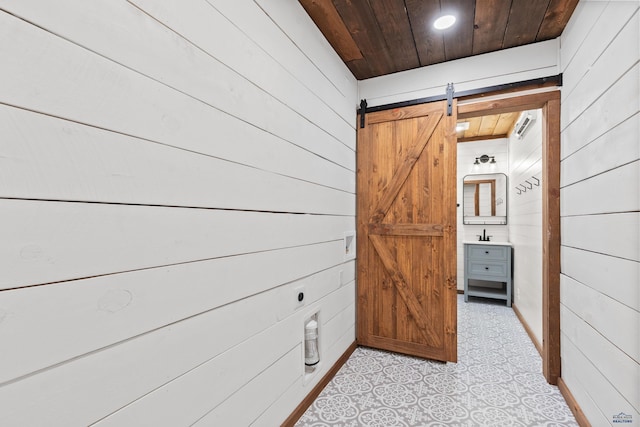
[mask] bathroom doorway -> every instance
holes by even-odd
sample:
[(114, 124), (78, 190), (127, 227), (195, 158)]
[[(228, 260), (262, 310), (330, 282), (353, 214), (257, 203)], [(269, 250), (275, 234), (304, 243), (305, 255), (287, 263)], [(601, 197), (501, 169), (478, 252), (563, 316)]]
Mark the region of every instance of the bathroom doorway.
[[(447, 267), (446, 281), (436, 281), (441, 288), (428, 292), (419, 289), (410, 294), (404, 291), (411, 287), (405, 276), (409, 268), (400, 268), (396, 254), (403, 254), (408, 251), (388, 251), (379, 241), (378, 234), (386, 233), (385, 238), (419, 234), (421, 238), (445, 235), (455, 230), (455, 199), (450, 197), (438, 204), (453, 209), (453, 223), (449, 225), (443, 223), (423, 224), (416, 229), (405, 224), (395, 225), (377, 224), (379, 217), (389, 214), (391, 206), (409, 174), (420, 157), (403, 148), (392, 152), (406, 155), (398, 164), (405, 166), (388, 169), (402, 172), (398, 179), (391, 175), (374, 181), (364, 176), (359, 176), (357, 221), (360, 239), (367, 245), (358, 245), (357, 343), (378, 348), (378, 343), (370, 340), (369, 335), (376, 337), (390, 324), (392, 333), (397, 333), (397, 314), (392, 311), (398, 306), (388, 302), (389, 298), (372, 298), (365, 282), (371, 259), (363, 251), (370, 242), (379, 246), (370, 250), (374, 262), (383, 262), (386, 273), (380, 273), (376, 282), (380, 286), (371, 288), (400, 292), (391, 301), (400, 301), (408, 307), (418, 301), (423, 310), (407, 308), (413, 321), (417, 322), (419, 331), (428, 319), (421, 311), (445, 314), (442, 319), (455, 319), (456, 268)], [(555, 88), (546, 87), (544, 82), (536, 86), (519, 85), (519, 93), (508, 87), (508, 92), (485, 92), (481, 95), (455, 96), (445, 103), (447, 127), (442, 129), (443, 141), (454, 143), (447, 152), (456, 151), (455, 124), (457, 120), (526, 110), (541, 109), (542, 137), (542, 170), (540, 174), (542, 201), (542, 311), (542, 352), (543, 375), (550, 384), (556, 384), (560, 375), (560, 112), (560, 92)], [(358, 140), (360, 145), (370, 132), (372, 119), (377, 122), (377, 116), (368, 113), (386, 111), (395, 120), (412, 119), (416, 114), (404, 112), (407, 105), (387, 105), (368, 110), (364, 99), (359, 120)], [(368, 215), (364, 195), (375, 194), (375, 189), (388, 187), (394, 190), (380, 199), (384, 209), (376, 208)], [(358, 174), (380, 171), (379, 164), (362, 155), (366, 150), (358, 149)], [(367, 308), (392, 309), (387, 321), (372, 323), (370, 319), (381, 319)], [(435, 99), (413, 101), (410, 108), (441, 108)], [(452, 302), (440, 307), (420, 300), (423, 295), (445, 296), (441, 300)], [(456, 260), (456, 243), (446, 249), (436, 248), (435, 253), (448, 254), (443, 259)], [(455, 190), (455, 162), (447, 168), (454, 175), (445, 193)], [(446, 336), (456, 338), (455, 322), (442, 330)], [(406, 133), (391, 127), (383, 132), (374, 133), (378, 137), (389, 132)], [(404, 344), (392, 350), (412, 354)], [(409, 196), (398, 198), (398, 203), (408, 203)], [(365, 185), (379, 185), (370, 192)], [(422, 338), (412, 331), (407, 336)], [(375, 235), (373, 240), (368, 237), (367, 230)], [(452, 357), (439, 359), (456, 360), (451, 351)]]
[[(538, 184), (542, 195), (542, 338), (541, 352), (543, 363), (543, 374), (549, 383), (556, 384), (560, 373), (560, 297), (559, 293), (560, 271), (560, 207), (559, 203), (560, 169), (560, 94), (558, 89), (531, 93), (510, 93), (501, 95), (463, 98), (458, 98), (458, 121), (485, 116), (520, 112), (540, 109), (540, 116), (542, 140), (542, 167), (537, 182), (531, 177), (532, 186)], [(521, 184), (509, 182), (510, 188)], [(528, 188), (528, 183), (524, 183), (524, 188)], [(491, 153), (482, 153), (490, 157)], [(459, 280), (463, 279), (459, 274)]]

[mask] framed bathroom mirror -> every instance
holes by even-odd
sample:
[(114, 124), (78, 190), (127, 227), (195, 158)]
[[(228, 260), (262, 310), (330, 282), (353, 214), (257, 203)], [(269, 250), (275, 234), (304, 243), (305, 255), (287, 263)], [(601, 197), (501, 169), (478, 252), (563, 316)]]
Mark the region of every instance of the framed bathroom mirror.
[(491, 225), (507, 225), (507, 176), (503, 173), (467, 175), (463, 178), (463, 224)]

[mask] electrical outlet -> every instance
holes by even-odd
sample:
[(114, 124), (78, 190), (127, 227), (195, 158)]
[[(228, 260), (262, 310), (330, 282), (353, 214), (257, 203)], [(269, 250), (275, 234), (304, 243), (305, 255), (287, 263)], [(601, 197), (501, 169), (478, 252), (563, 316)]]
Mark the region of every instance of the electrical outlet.
[(294, 292), (295, 304), (294, 306), (296, 309), (305, 305), (306, 303), (306, 299), (307, 297), (305, 293), (305, 286), (301, 285), (294, 288)]

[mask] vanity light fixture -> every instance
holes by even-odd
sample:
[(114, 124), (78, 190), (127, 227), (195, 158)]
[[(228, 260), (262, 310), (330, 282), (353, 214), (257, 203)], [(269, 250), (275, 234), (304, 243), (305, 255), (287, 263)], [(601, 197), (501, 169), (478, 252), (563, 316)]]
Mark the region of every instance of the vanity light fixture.
[(483, 164), (489, 162), (490, 164), (494, 164), (498, 163), (495, 160), (495, 156), (489, 156), (485, 154), (481, 155), (483, 156), (477, 157), (475, 158), (474, 165), (478, 165)]
[(456, 21), (456, 17), (452, 15), (443, 15), (435, 20), (433, 25), (435, 29), (439, 30), (443, 30), (449, 28), (454, 25)]

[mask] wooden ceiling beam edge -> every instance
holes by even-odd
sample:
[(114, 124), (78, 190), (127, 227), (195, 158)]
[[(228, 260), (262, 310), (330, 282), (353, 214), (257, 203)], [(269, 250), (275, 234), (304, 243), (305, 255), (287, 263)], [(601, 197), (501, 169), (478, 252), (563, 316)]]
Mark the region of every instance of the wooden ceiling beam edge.
[(328, 3), (309, 0), (299, 0), (302, 6), (341, 58), (345, 63), (356, 60), (363, 60), (364, 58), (357, 44), (338, 13), (337, 9)]
[(485, 136), (467, 137), (461, 137), (457, 139), (457, 143), (471, 142), (488, 140), (499, 139), (507, 138), (510, 137), (506, 134), (502, 134), (500, 135), (489, 135)]

